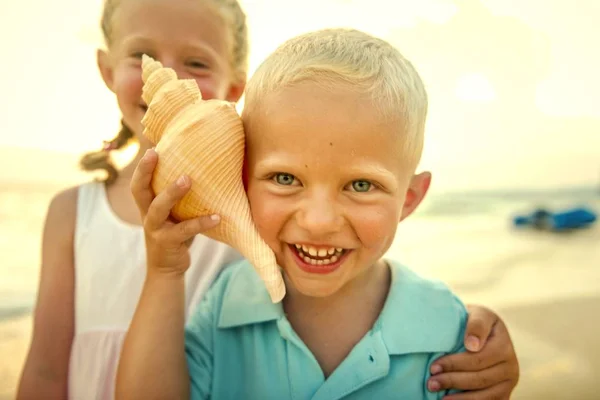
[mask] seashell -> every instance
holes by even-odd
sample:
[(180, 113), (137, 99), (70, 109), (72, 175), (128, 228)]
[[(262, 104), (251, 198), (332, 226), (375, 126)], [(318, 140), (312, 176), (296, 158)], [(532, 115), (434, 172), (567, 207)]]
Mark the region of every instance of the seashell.
[(192, 180), (191, 190), (172, 210), (172, 216), (180, 221), (217, 213), (222, 218), (218, 226), (205, 232), (206, 236), (229, 245), (239, 251), (254, 267), (264, 282), (273, 302), (280, 302), (286, 293), (282, 275), (273, 252), (259, 235), (253, 222), (242, 178), (245, 138), (242, 122), (232, 103), (219, 100), (203, 100), (195, 79), (178, 79), (175, 71), (144, 55), (142, 65), (143, 93), (142, 97), (148, 108), (143, 120), (144, 134), (155, 146), (159, 159), (151, 184), (154, 191), (157, 195), (184, 173)]

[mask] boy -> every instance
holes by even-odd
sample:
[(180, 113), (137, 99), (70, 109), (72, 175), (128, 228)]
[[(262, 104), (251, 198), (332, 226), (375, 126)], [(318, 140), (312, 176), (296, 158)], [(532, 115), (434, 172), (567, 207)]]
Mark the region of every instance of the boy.
[[(183, 292), (180, 278), (190, 262), (181, 250), (187, 237), (213, 226), (207, 219), (186, 222), (161, 241), (152, 236), (152, 227), (146, 226), (148, 249), (148, 277), (131, 330), (146, 332), (124, 343), (116, 393), (123, 398), (145, 398), (152, 394), (164, 398), (286, 399), (393, 398), (420, 399), (441, 398), (446, 392), (430, 393), (426, 384), (432, 362), (442, 355), (464, 351), (462, 340), (467, 314), (464, 306), (444, 285), (424, 280), (396, 262), (381, 259), (395, 238), (397, 224), (413, 212), (427, 193), (431, 178), (429, 173), (414, 174), (421, 156), (428, 97), (417, 71), (397, 50), (384, 41), (354, 30), (332, 29), (302, 35), (285, 43), (261, 65), (248, 84), (243, 118), (246, 131), (248, 192), (253, 218), (261, 236), (274, 251), (285, 276), (287, 293), (282, 303), (273, 304), (251, 265), (244, 261), (225, 269), (200, 305), (183, 333)], [(180, 194), (175, 185), (155, 199), (146, 219), (164, 220)], [(134, 373), (141, 368), (161, 370), (161, 393), (145, 393)], [(162, 348), (152, 348), (152, 335), (165, 333), (164, 325), (172, 326)], [(151, 358), (161, 364), (146, 365), (147, 350), (159, 353)], [(179, 243), (172, 252), (162, 245)], [(189, 180), (183, 177), (180, 188), (189, 187)]]

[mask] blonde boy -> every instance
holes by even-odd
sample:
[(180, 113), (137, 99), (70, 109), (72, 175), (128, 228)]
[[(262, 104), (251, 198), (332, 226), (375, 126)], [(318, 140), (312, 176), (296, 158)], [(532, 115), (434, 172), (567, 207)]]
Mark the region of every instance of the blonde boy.
[[(266, 60), (248, 83), (243, 118), (247, 135), (247, 161), (248, 195), (254, 220), (263, 239), (274, 250), (285, 277), (287, 294), (282, 303), (274, 304), (251, 265), (244, 261), (225, 269), (191, 319), (183, 337), (164, 338), (164, 346), (160, 348), (165, 391), (173, 398), (214, 399), (437, 399), (448, 393), (430, 393), (426, 386), (431, 363), (441, 355), (463, 351), (463, 334), (467, 313), (462, 303), (442, 284), (424, 280), (397, 262), (382, 259), (395, 237), (398, 224), (415, 210), (429, 189), (430, 173), (415, 173), (421, 155), (428, 97), (415, 68), (389, 43), (356, 30), (330, 29), (301, 35), (285, 43)], [(173, 320), (167, 302), (177, 311), (181, 292), (164, 279), (146, 283), (141, 306), (150, 311), (154, 302), (161, 302), (149, 321), (141, 317), (133, 323), (145, 324), (148, 329)], [(186, 269), (186, 260), (149, 243), (149, 274), (175, 272)], [(126, 344), (120, 368), (134, 372), (133, 366), (143, 364), (143, 353), (134, 350), (145, 343)], [(139, 386), (120, 378), (117, 393), (125, 398), (139, 398)]]

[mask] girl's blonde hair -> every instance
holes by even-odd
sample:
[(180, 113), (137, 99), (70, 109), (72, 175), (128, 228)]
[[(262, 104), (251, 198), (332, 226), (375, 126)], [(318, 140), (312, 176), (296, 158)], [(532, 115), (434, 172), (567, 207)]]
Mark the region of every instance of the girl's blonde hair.
[[(230, 66), (237, 81), (245, 81), (247, 76), (249, 48), (246, 16), (237, 0), (201, 0), (214, 7), (217, 13), (226, 23), (231, 34), (231, 44)], [(110, 184), (114, 182), (118, 176), (118, 172), (110, 157), (110, 151), (122, 148), (131, 142), (135, 137), (130, 128), (121, 120), (121, 128), (116, 137), (105, 143), (101, 150), (85, 154), (80, 161), (81, 168), (87, 171), (104, 170), (108, 173), (105, 183)], [(101, 27), (105, 43), (109, 51), (113, 41), (113, 18), (117, 9), (123, 0), (104, 0), (101, 22)]]
[(356, 30), (339, 28), (321, 30), (304, 34), (287, 41), (278, 48), (265, 60), (253, 75), (246, 87), (243, 115), (245, 119), (251, 118), (251, 114), (260, 104), (264, 97), (279, 90), (304, 81), (311, 81), (333, 90), (341, 85), (369, 95), (373, 105), (380, 111), (383, 118), (401, 119), (403, 134), (406, 135), (404, 157), (412, 161), (415, 167), (421, 157), (428, 104), (427, 94), (423, 83), (415, 68), (399, 51), (386, 41)]

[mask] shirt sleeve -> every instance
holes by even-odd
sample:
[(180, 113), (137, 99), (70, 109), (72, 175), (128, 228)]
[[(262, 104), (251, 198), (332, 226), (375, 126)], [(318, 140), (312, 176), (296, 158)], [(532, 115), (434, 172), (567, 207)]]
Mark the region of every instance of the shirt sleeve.
[(427, 387), (427, 383), (431, 376), (430, 369), (432, 364), (438, 359), (446, 355), (461, 353), (466, 351), (464, 344), (464, 337), (468, 314), (466, 308), (460, 299), (453, 295), (454, 305), (459, 311), (460, 319), (460, 328), (457, 336), (455, 340), (457, 345), (449, 352), (445, 353), (434, 353), (430, 358), (427, 364), (427, 370), (425, 376), (424, 387), (424, 399), (431, 400), (438, 400), (448, 395), (461, 392), (461, 390), (451, 389), (438, 392), (430, 392)]
[(185, 329), (185, 350), (190, 382), (190, 400), (199, 400), (210, 399), (212, 388), (214, 345), (214, 336), (217, 323), (217, 317), (223, 290), (226, 286), (223, 279), (219, 280), (210, 288), (205, 297), (199, 304), (188, 322)]

